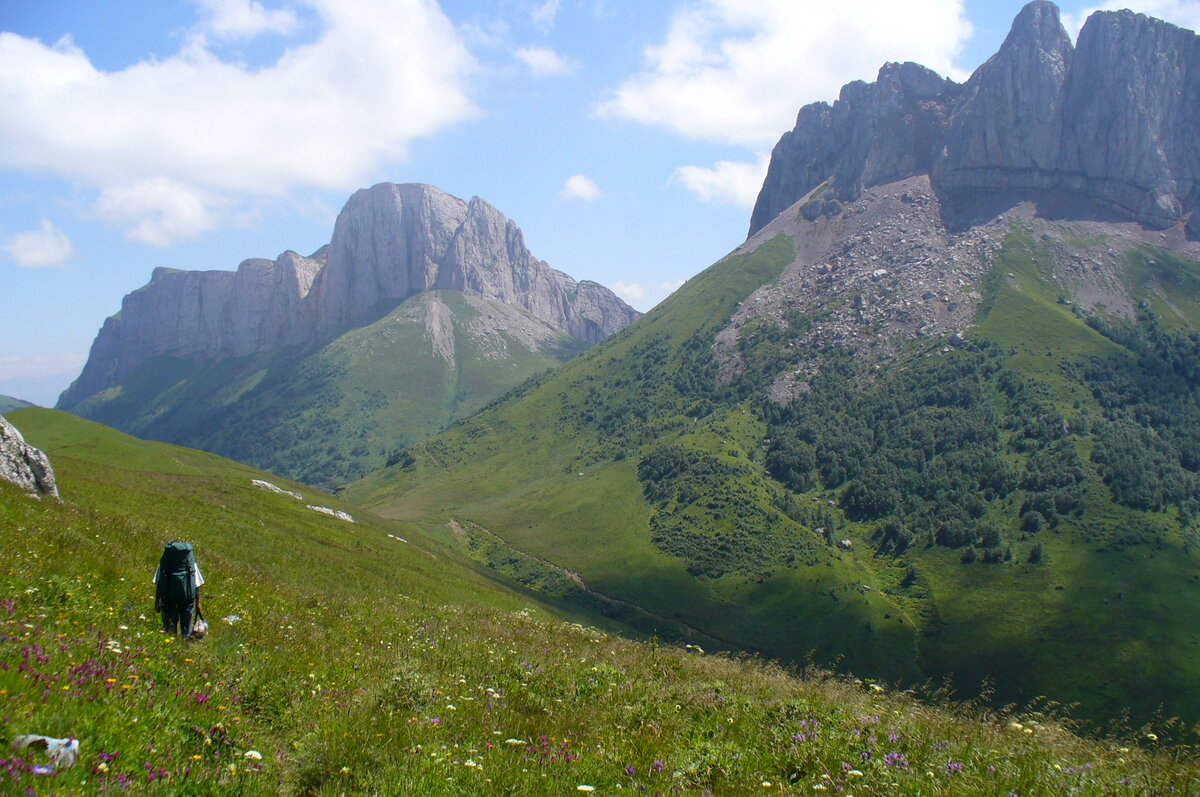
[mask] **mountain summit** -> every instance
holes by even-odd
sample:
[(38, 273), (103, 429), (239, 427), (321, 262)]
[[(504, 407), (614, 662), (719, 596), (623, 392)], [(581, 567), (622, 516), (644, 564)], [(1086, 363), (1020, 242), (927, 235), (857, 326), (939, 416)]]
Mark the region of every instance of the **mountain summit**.
[(1053, 3), (1037, 0), (1022, 8), (1000, 50), (960, 86), (914, 63), (884, 65), (874, 83), (849, 83), (832, 106), (821, 101), (801, 108), (795, 127), (778, 141), (749, 226), (752, 235), (794, 202), (828, 180), (830, 192), (822, 206), (809, 212), (833, 212), (836, 204), (856, 200), (865, 188), (926, 173), (949, 211), (967, 216), (974, 201), (1002, 192), (1051, 192), (1098, 205), (1123, 217), (1160, 229), (1185, 220), (1192, 236), (1200, 236), (1200, 138), (1195, 134), (1200, 118), (1200, 39), (1192, 32), (1128, 10), (1091, 14), (1073, 47)]
[(472, 553), (539, 590), (549, 581), (528, 563), (549, 563), (572, 574), (581, 603), (603, 595), (605, 611), (645, 631), (792, 661), (838, 662), (860, 677), (948, 680), (965, 694), (987, 682), (999, 704), (1047, 696), (1094, 720), (1153, 717), (1156, 710), (1200, 720), (1200, 462), (1200, 251), (1195, 235), (1196, 138), (1189, 126), (1200, 81), (1194, 34), (1127, 12), (1095, 14), (1072, 49), (1053, 5), (1037, 2), (1023, 9), (1002, 49), (961, 87), (916, 64), (885, 65), (877, 82), (848, 84), (836, 104), (808, 106), (776, 149), (747, 240), (626, 330), (517, 394), (402, 453), (390, 467), (348, 487), (345, 494), (396, 518), (459, 524)]
[(155, 269), (149, 284), (125, 296), (120, 312), (105, 321), (81, 375), (60, 398), (59, 407), (143, 436), (204, 448), (308, 480), (331, 482), (383, 465), (387, 452), (485, 404), (514, 385), (622, 329), (640, 315), (599, 283), (575, 280), (532, 256), (517, 225), (479, 197), (466, 202), (429, 185), (384, 183), (354, 193), (338, 216), (331, 242), (307, 258), (289, 250), (274, 260), (248, 259), (234, 272)]

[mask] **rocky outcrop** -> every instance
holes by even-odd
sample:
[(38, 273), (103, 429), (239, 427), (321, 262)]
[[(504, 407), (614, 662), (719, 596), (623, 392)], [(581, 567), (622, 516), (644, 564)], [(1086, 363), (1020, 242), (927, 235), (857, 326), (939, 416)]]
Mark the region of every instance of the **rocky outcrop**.
[(45, 494), (59, 499), (59, 494), (51, 464), (44, 452), (27, 444), (18, 430), (0, 415), (0, 479), (7, 481), (34, 495)]
[(1194, 33), (1130, 11), (1098, 12), (1090, 16), (1073, 47), (1053, 3), (1036, 0), (1022, 9), (1000, 50), (960, 86), (916, 64), (885, 64), (875, 83), (849, 83), (832, 106), (820, 102), (800, 109), (796, 126), (777, 143), (751, 222), (751, 235), (818, 186), (825, 186), (805, 208), (810, 217), (839, 212), (840, 204), (857, 199), (866, 188), (925, 173), (949, 210), (981, 194), (1053, 192), (1071, 195), (1147, 225), (1160, 228), (1187, 221), (1194, 236), (1200, 232), (1200, 138), (1194, 134), (1200, 119), (1200, 39)]
[(289, 250), (273, 261), (261, 259), (244, 260), (236, 272), (156, 269), (149, 284), (125, 297), (120, 313), (108, 319), (97, 337), (82, 374), (60, 399), (59, 406), (67, 409), (116, 384), (139, 363), (162, 355), (209, 360), (239, 357), (284, 347), (308, 347), (375, 320), (404, 300), (426, 290), (450, 289), (519, 306), (540, 320), (587, 343), (596, 343), (632, 322), (640, 315), (603, 286), (589, 282), (579, 283), (532, 256), (518, 226), (479, 197), (466, 202), (429, 185), (384, 183), (354, 193), (338, 217), (330, 244), (307, 258)]

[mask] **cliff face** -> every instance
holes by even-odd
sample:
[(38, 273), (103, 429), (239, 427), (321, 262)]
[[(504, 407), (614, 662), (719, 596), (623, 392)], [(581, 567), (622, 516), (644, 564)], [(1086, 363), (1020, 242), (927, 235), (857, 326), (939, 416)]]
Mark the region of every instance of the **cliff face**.
[(1055, 191), (1074, 195), (1146, 225), (1162, 228), (1186, 220), (1193, 234), (1200, 234), (1200, 219), (1194, 212), (1200, 201), (1200, 138), (1194, 134), (1200, 119), (1200, 36), (1164, 22), (1127, 11), (1098, 12), (1090, 16), (1073, 47), (1053, 3), (1036, 0), (1022, 9), (1000, 50), (960, 86), (916, 64), (885, 64), (875, 83), (848, 83), (833, 107), (820, 102), (800, 109), (796, 126), (775, 146), (769, 170), (751, 219), (750, 232), (755, 233), (786, 208), (828, 180), (828, 189), (808, 213), (836, 213), (840, 203), (855, 200), (865, 188), (921, 174), (931, 175), (934, 188), (950, 207), (968, 196), (1004, 191)]
[(125, 297), (119, 314), (108, 319), (95, 340), (84, 372), (60, 399), (60, 407), (70, 407), (114, 385), (141, 362), (162, 355), (216, 360), (253, 354), (284, 346), (309, 346), (376, 319), (403, 300), (427, 290), (449, 288), (523, 308), (542, 321), (587, 343), (596, 343), (632, 322), (640, 315), (605, 288), (595, 283), (579, 283), (534, 257), (526, 248), (520, 228), (478, 197), (468, 203), (425, 184), (384, 184), (354, 193), (338, 217), (331, 243), (309, 258), (287, 251), (274, 261), (258, 259), (244, 261), (236, 272), (155, 270), (149, 284)]

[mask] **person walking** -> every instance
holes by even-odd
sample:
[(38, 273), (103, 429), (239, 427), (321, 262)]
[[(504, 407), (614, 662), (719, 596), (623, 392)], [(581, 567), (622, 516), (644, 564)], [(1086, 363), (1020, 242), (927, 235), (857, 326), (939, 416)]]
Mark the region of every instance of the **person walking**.
[(164, 633), (175, 633), (184, 638), (191, 637), (194, 618), (200, 611), (200, 588), (205, 582), (195, 557), (192, 543), (176, 540), (168, 543), (165, 547), (153, 580), (156, 587), (155, 596), (155, 610), (162, 613)]

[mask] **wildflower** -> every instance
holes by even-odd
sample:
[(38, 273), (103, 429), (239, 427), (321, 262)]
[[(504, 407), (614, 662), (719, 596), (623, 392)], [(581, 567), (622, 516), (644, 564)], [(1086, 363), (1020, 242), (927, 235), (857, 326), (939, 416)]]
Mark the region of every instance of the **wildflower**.
[(861, 777), (865, 774), (863, 772), (857, 769), (852, 769), (847, 772), (848, 777)]
[(1024, 730), (1024, 726), (1019, 722), (1014, 721), (1009, 724), (1009, 728), (1016, 731), (1020, 731)]
[(636, 774), (636, 768), (632, 764), (628, 764), (625, 768), (626, 774), (630, 777), (634, 777)]
[(656, 773), (661, 773), (665, 767), (665, 763), (659, 759), (655, 759), (651, 765), (651, 769)]
[(1154, 742), (1158, 741), (1159, 737), (1154, 733), (1146, 733), (1146, 738), (1151, 741)]
[(576, 787), (576, 791), (587, 792), (591, 792), (595, 791), (595, 786), (581, 784)]
[(525, 745), (528, 743), (524, 740), (515, 738), (510, 738), (505, 740), (504, 744), (515, 745)]
[(243, 757), (248, 760), (257, 761), (261, 761), (263, 757), (259, 751), (251, 749), (247, 751), (243, 754)]
[(54, 772), (54, 768), (53, 764), (37, 764), (32, 767), (31, 771), (35, 774), (51, 774)]
[(340, 771), (341, 774), (349, 774), (351, 769), (347, 766), (343, 766)]
[(964, 765), (960, 762), (947, 762), (946, 767), (946, 774), (951, 775), (962, 772)]

